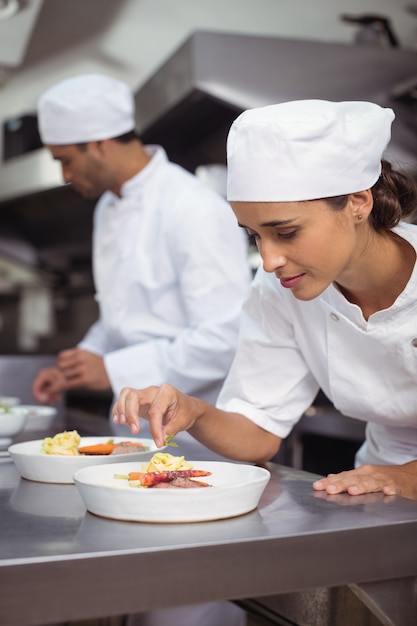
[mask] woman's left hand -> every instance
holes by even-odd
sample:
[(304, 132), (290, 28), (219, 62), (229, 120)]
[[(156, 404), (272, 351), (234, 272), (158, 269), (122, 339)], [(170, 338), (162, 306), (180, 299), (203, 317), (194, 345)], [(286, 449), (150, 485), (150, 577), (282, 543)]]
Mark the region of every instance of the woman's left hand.
[(417, 499), (417, 460), (403, 465), (365, 465), (350, 471), (346, 471), (336, 474), (330, 474), (326, 477), (318, 480), (313, 483), (313, 488), (317, 491), (324, 491), (330, 495), (346, 492), (351, 495), (361, 495), (367, 493), (383, 492), (386, 495), (399, 495), (408, 498)]

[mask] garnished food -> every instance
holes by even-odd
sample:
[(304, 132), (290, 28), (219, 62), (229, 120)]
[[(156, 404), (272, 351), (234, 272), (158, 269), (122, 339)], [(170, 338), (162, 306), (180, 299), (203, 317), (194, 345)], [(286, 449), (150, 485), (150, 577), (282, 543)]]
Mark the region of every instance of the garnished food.
[(207, 483), (202, 481), (180, 476), (176, 478), (169, 482), (160, 482), (153, 486), (154, 489), (161, 489), (184, 488), (191, 488), (206, 487), (211, 486)]
[(80, 447), (81, 437), (75, 429), (74, 431), (66, 431), (59, 433), (53, 437), (48, 437), (43, 440), (41, 452), (43, 454), (65, 456), (74, 456), (101, 455), (106, 456), (120, 454), (124, 454), (141, 451), (146, 451), (148, 448), (138, 441), (127, 441), (116, 443), (111, 438), (107, 442)]
[(78, 451), (80, 454), (91, 455), (108, 455), (112, 453), (116, 445), (110, 440), (109, 442), (80, 447)]
[(195, 478), (210, 476), (211, 472), (203, 470), (194, 469), (191, 464), (186, 461), (184, 457), (176, 457), (172, 455), (163, 453), (155, 453), (147, 466), (140, 471), (131, 472), (127, 475), (115, 474), (115, 478), (126, 479), (130, 487), (144, 487), (148, 488), (165, 487), (187, 488), (194, 487), (206, 487), (210, 485), (206, 482), (193, 480)]
[(153, 455), (147, 466), (142, 470), (145, 472), (154, 472), (171, 471), (192, 469), (192, 465), (186, 461), (184, 456), (177, 457), (172, 455), (168, 453), (164, 453), (158, 452)]
[(41, 452), (44, 454), (66, 456), (79, 456), (79, 451), (78, 449), (81, 438), (77, 431), (66, 431), (57, 434), (53, 437), (48, 437), (43, 440)]
[(210, 476), (212, 472), (201, 470), (190, 469), (186, 470), (171, 471), (159, 472), (130, 472), (127, 477), (131, 486), (153, 487), (159, 483), (166, 482), (170, 482), (177, 478), (193, 478), (206, 476)]
[(145, 451), (146, 447), (140, 442), (129, 441), (116, 443), (111, 439), (109, 442), (86, 446), (79, 447), (79, 453), (87, 455), (100, 455), (123, 454), (129, 452)]

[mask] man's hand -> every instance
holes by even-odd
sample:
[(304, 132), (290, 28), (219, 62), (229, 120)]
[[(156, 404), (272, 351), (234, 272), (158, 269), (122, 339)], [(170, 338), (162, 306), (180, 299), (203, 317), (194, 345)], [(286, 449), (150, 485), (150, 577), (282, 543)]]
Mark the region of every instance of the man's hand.
[(324, 491), (330, 495), (346, 492), (351, 495), (360, 495), (368, 493), (382, 492), (386, 495), (399, 495), (408, 498), (417, 499), (417, 460), (403, 465), (364, 465), (354, 470), (342, 472), (337, 474), (329, 474), (326, 478), (320, 479), (313, 483), (313, 488), (318, 491)]
[(32, 386), (32, 392), (35, 400), (41, 404), (54, 404), (60, 400), (62, 396), (62, 391), (66, 389), (66, 382), (64, 377), (57, 368), (45, 368), (40, 370), (34, 380)]
[(73, 348), (59, 353), (57, 362), (59, 371), (65, 380), (65, 389), (72, 389), (82, 387), (94, 390), (106, 390), (111, 388), (110, 382), (105, 367), (103, 357), (79, 348)]

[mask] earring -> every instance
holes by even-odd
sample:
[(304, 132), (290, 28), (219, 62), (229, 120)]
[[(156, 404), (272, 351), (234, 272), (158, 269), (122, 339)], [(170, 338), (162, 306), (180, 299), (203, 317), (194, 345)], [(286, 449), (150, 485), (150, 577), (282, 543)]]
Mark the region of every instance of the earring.
[(359, 221), (362, 220), (362, 215), (360, 214), (357, 216)]

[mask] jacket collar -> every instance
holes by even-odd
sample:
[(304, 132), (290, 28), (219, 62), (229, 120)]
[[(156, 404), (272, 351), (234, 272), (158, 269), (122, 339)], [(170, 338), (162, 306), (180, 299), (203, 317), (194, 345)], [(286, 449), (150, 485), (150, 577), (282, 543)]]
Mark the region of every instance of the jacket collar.
[(135, 195), (145, 187), (153, 178), (156, 172), (162, 164), (168, 162), (167, 154), (161, 146), (153, 145), (146, 145), (145, 150), (151, 158), (147, 165), (134, 176), (123, 184), (121, 188), (121, 197), (124, 198)]

